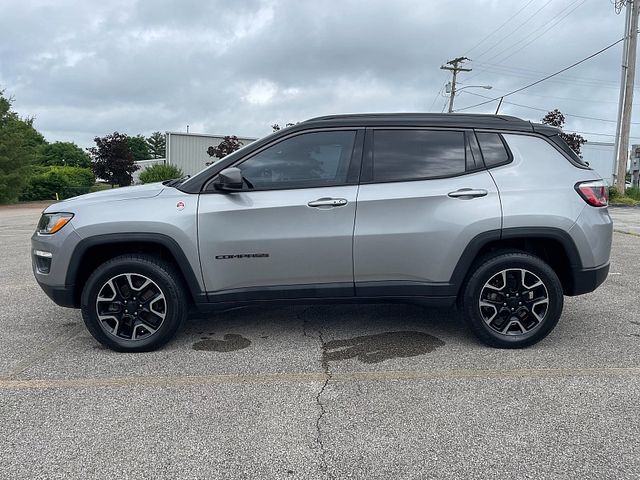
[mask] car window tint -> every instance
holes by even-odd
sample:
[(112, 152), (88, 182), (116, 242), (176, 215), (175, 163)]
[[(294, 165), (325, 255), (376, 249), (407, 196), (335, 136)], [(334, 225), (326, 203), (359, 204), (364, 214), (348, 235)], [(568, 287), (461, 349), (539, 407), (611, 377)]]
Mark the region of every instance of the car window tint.
[(311, 187), (342, 184), (346, 182), (356, 131), (332, 131), (307, 133), (284, 140), (266, 149), (238, 165), (243, 175), (256, 189), (274, 189)]
[(499, 134), (495, 133), (478, 133), (476, 134), (484, 160), (486, 167), (490, 167), (506, 163), (509, 161), (509, 154)]
[(373, 138), (373, 181), (392, 181), (411, 180), (456, 175), (465, 172), (465, 150), (464, 133), (455, 131), (415, 130), (375, 130)]

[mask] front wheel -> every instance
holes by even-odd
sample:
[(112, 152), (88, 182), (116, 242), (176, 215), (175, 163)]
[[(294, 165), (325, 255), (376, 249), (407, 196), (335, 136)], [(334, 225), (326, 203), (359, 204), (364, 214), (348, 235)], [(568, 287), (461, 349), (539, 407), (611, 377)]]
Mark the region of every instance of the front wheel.
[(470, 276), (463, 293), (464, 317), (474, 334), (485, 344), (499, 348), (522, 348), (536, 343), (548, 335), (556, 325), (561, 315), (563, 306), (563, 292), (561, 283), (552, 268), (538, 257), (524, 253), (503, 253), (488, 259), (479, 265)]
[(151, 351), (159, 348), (171, 340), (187, 315), (187, 302), (180, 276), (172, 265), (152, 256), (131, 254), (114, 258), (99, 266), (89, 278), (84, 287), (81, 299), (82, 316), (89, 331), (100, 343), (116, 351), (133, 352)]

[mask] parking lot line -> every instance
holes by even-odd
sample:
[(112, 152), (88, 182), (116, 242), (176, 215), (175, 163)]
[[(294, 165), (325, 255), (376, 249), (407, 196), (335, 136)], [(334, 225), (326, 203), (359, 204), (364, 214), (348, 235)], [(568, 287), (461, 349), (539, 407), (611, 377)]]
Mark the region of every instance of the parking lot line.
[[(0, 389), (6, 390), (49, 389), (67, 389), (109, 387), (166, 387), (196, 385), (237, 384), (306, 383), (323, 382), (328, 378), (326, 373), (320, 371), (314, 372), (235, 374), (188, 376), (136, 376), (101, 378), (41, 379), (21, 380), (9, 379), (0, 380)], [(565, 377), (597, 377), (640, 376), (640, 367), (625, 367), (623, 368), (569, 368), (497, 370), (485, 369), (458, 369), (395, 371), (361, 371), (329, 373), (331, 382), (433, 380), (498, 379), (548, 378)]]

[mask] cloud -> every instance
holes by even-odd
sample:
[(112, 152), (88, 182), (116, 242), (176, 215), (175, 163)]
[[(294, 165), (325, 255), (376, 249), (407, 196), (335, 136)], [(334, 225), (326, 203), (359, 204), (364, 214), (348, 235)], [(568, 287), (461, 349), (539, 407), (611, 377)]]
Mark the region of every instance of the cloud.
[[(23, 116), (36, 116), (36, 126), (51, 140), (72, 140), (89, 147), (94, 136), (118, 130), (134, 134), (183, 129), (188, 123), (192, 130), (257, 137), (269, 133), (271, 124), (293, 122), (321, 114), (374, 111), (440, 111), (446, 100), (439, 93), (449, 75), (438, 67), (448, 59), (466, 54), (474, 71), (459, 77), (463, 85), (492, 84), (493, 90), (468, 89), (455, 100), (459, 108), (484, 100), (474, 95), (499, 96), (577, 61), (623, 36), (623, 19), (608, 2), (569, 0), (553, 2), (540, 10), (542, 3), (534, 2), (479, 46), (475, 45), (523, 7), (511, 1), (457, 0), (446, 2), (432, 0), (304, 2), (291, 0), (127, 1), (0, 1), (0, 87), (16, 98), (15, 107)], [(508, 98), (512, 102), (544, 110), (560, 108), (563, 112), (612, 120), (616, 116), (621, 46), (617, 47), (561, 76)], [(613, 123), (566, 116), (568, 129), (606, 134), (616, 131)], [(537, 121), (545, 112), (504, 103), (501, 111)], [(493, 111), (496, 103), (471, 110), (480, 113)], [(607, 136), (590, 136), (595, 140), (609, 140)]]

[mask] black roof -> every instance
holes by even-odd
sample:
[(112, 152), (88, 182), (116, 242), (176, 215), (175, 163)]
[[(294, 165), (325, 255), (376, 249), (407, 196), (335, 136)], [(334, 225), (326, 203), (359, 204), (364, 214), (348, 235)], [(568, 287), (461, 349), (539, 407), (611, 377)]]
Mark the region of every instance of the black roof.
[(535, 126), (530, 122), (516, 117), (505, 115), (445, 113), (361, 113), (357, 114), (329, 115), (312, 118), (297, 125), (307, 128), (315, 125), (320, 126), (438, 126), (469, 128), (483, 128), (533, 132)]

